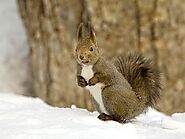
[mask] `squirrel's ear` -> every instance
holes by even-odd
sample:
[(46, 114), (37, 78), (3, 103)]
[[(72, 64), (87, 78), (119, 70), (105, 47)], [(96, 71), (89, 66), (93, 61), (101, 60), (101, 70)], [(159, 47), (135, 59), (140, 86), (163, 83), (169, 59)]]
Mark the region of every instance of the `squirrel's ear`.
[(88, 26), (90, 33), (90, 38), (96, 45), (96, 37), (95, 33), (94, 28), (90, 22), (88, 22)]
[(83, 29), (82, 31), (83, 27), (83, 23), (81, 22), (78, 28), (77, 33), (77, 41), (80, 41), (83, 37)]

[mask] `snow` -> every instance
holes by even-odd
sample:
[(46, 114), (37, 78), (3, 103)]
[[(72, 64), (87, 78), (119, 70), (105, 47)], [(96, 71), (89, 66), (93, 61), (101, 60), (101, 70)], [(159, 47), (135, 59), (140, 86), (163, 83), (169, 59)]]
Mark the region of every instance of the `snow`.
[(16, 0), (0, 0), (0, 91), (3, 92), (13, 92), (21, 94), (25, 94), (29, 88), (30, 81), (30, 77), (27, 75), (31, 75), (29, 70), (30, 68), (28, 53), (28, 47), (26, 41), (26, 37), (21, 20), (18, 13), (16, 5)]
[(71, 108), (62, 108), (52, 107), (46, 104), (41, 100), (37, 98), (34, 98), (5, 93), (0, 93), (0, 137), (3, 139), (26, 139), (24, 138), (33, 139), (56, 139), (60, 138), (65, 139), (100, 139), (104, 138), (109, 139), (117, 138), (142, 139), (154, 139), (158, 138), (163, 139), (185, 139), (185, 113), (176, 113), (171, 116), (167, 116), (153, 109), (149, 109), (147, 113), (141, 115), (134, 120), (129, 123), (122, 124), (112, 121), (105, 122), (101, 121), (97, 118), (98, 114), (97, 112), (90, 112), (84, 109), (77, 108), (74, 106)]

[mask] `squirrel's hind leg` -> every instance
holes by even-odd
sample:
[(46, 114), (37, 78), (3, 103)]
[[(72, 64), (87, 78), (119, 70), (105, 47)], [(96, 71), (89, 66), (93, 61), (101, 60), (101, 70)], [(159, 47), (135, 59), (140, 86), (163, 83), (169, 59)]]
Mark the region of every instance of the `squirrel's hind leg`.
[(121, 123), (126, 123), (127, 122), (125, 118), (121, 117), (113, 116), (113, 120), (118, 122)]
[(98, 117), (100, 120), (105, 121), (113, 120), (113, 117), (104, 113), (101, 113)]
[(110, 121), (111, 120), (116, 121), (120, 123), (125, 123), (126, 121), (127, 120), (122, 117), (112, 116), (111, 116), (104, 113), (101, 113), (98, 117), (100, 120), (105, 121)]

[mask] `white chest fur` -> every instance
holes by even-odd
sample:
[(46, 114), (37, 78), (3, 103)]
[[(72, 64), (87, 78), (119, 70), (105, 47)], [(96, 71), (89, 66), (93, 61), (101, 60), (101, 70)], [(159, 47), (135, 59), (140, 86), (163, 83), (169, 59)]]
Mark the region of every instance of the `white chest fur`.
[[(103, 112), (107, 114), (108, 114), (108, 113), (105, 108), (102, 100), (102, 87), (105, 85), (102, 83), (98, 83), (93, 86), (86, 86), (86, 87), (90, 92), (91, 94), (94, 98), (98, 104), (99, 106), (99, 110), (100, 108), (101, 112)], [(81, 75), (88, 83), (89, 79), (91, 79), (94, 75), (93, 68), (92, 70), (93, 66), (92, 65), (86, 66), (87, 65), (83, 66), (82, 65)]]

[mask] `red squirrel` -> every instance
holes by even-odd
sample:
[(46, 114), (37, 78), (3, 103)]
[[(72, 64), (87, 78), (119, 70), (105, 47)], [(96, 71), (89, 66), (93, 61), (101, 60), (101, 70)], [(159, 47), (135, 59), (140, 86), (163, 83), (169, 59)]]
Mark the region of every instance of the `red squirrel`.
[(99, 49), (97, 44), (96, 37), (94, 30), (91, 24), (88, 24), (89, 32), (89, 36), (84, 37), (83, 32), (83, 22), (79, 26), (77, 34), (77, 42), (76, 50), (75, 54), (77, 62), (77, 81), (79, 86), (88, 89), (93, 98), (93, 100), (97, 110), (100, 114), (98, 118), (104, 121), (111, 120), (117, 121), (123, 123), (129, 120), (134, 118), (143, 112), (149, 107), (153, 107), (155, 103), (159, 100), (161, 87), (160, 82), (160, 75), (158, 71), (152, 63), (152, 61), (145, 58), (140, 54), (135, 53), (133, 54), (123, 55), (117, 58), (114, 62), (110, 62), (100, 55)]

